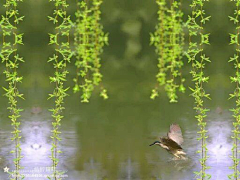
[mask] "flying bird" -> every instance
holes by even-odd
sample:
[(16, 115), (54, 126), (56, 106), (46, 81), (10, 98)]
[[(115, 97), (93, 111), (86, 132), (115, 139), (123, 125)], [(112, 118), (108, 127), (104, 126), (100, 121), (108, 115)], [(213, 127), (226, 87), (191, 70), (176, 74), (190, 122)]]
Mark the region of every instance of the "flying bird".
[(186, 160), (186, 154), (183, 150), (181, 146), (184, 140), (183, 139), (182, 132), (180, 126), (177, 124), (172, 124), (170, 127), (170, 128), (169, 132), (168, 132), (166, 137), (162, 137), (161, 136), (160, 141), (156, 141), (153, 143), (149, 145), (151, 146), (156, 145), (160, 146), (165, 149), (170, 153), (173, 154), (176, 159), (181, 160)]

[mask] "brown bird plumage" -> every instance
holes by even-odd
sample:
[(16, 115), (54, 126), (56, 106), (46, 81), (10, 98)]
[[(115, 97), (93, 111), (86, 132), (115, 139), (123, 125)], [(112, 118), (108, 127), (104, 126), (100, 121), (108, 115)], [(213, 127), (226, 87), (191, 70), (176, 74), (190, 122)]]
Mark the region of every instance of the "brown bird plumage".
[(161, 136), (160, 141), (156, 141), (152, 144), (150, 146), (154, 145), (158, 145), (167, 150), (167, 151), (175, 156), (175, 158), (180, 159), (186, 159), (186, 154), (183, 150), (181, 146), (184, 140), (183, 139), (183, 138), (180, 126), (177, 124), (172, 124), (170, 127), (170, 128), (169, 132), (168, 132), (166, 137), (162, 137)]
[(170, 127), (170, 129), (167, 135), (169, 139), (173, 140), (174, 141), (179, 145), (181, 145), (183, 142), (184, 141), (183, 138), (180, 126), (176, 124), (172, 124)]

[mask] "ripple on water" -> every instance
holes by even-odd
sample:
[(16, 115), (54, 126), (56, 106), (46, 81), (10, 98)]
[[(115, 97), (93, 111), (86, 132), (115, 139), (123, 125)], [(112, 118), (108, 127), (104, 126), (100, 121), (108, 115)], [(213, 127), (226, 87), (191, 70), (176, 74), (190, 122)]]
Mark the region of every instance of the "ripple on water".
[[(232, 115), (221, 110), (221, 113), (216, 113), (214, 112), (208, 116), (208, 124), (207, 128), (209, 137), (207, 140), (208, 154), (210, 156), (206, 164), (212, 168), (208, 170), (208, 173), (212, 175), (212, 179), (217, 180), (226, 180), (228, 179), (227, 175), (231, 174), (233, 172), (228, 168), (232, 165), (232, 161), (229, 156), (231, 155), (232, 141), (231, 136), (232, 122), (228, 119)], [(188, 161), (174, 161), (168, 160), (172, 157), (166, 153), (163, 149), (157, 149), (155, 154), (147, 154), (147, 158), (150, 166), (152, 166), (152, 176), (158, 179), (184, 180), (187, 179), (194, 179), (194, 171), (199, 171), (201, 168), (199, 164), (200, 154), (197, 154), (196, 151), (201, 149), (201, 144), (196, 140), (197, 136), (197, 127), (185, 126), (183, 127), (187, 127), (183, 133), (185, 141), (184, 140), (183, 148), (187, 153), (188, 157)]]

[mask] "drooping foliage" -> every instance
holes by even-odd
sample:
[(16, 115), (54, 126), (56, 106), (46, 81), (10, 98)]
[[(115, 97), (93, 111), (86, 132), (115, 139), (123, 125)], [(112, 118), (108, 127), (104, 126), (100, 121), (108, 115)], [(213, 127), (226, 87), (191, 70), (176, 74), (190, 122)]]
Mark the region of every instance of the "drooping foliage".
[[(103, 50), (104, 45), (108, 44), (108, 34), (103, 32), (103, 27), (100, 23), (101, 17), (100, 5), (102, 4), (103, 0), (94, 0), (90, 1), (84, 0), (86, 1), (78, 1), (77, 4), (78, 9), (76, 13), (76, 17), (77, 19), (75, 25), (75, 44), (76, 52), (75, 50), (76, 60), (75, 65), (77, 68), (76, 78), (74, 78), (75, 85), (73, 89), (75, 93), (81, 91), (81, 102), (88, 102), (95, 87), (99, 86), (102, 80), (102, 75), (100, 71), (101, 64), (100, 60), (101, 60), (100, 56)], [(101, 84), (101, 92), (100, 94), (104, 99), (108, 99), (107, 91)]]
[(167, 0), (156, 0), (158, 7), (158, 23), (156, 26), (156, 31), (150, 34), (150, 44), (155, 46), (158, 57), (158, 68), (159, 70), (156, 76), (157, 80), (157, 86), (152, 90), (151, 99), (155, 99), (159, 94), (159, 87), (163, 86), (166, 92), (170, 102), (177, 102), (178, 97), (177, 92), (185, 92), (185, 88), (183, 84), (185, 80), (182, 76), (181, 70), (184, 63), (182, 59), (183, 55), (184, 34), (183, 31), (183, 20), (182, 22), (183, 13), (181, 10), (181, 1), (177, 0), (173, 0), (170, 4)]
[(67, 69), (67, 65), (70, 61), (73, 54), (70, 48), (70, 30), (73, 25), (71, 21), (70, 16), (68, 15), (66, 10), (68, 6), (67, 0), (48, 0), (54, 3), (55, 9), (52, 16), (49, 16), (49, 21), (53, 22), (55, 26), (55, 31), (49, 34), (50, 38), (49, 45), (54, 45), (55, 51), (52, 57), (49, 58), (48, 62), (52, 62), (55, 71), (54, 75), (50, 77), (50, 82), (54, 84), (55, 86), (53, 93), (49, 95), (49, 98), (54, 98), (55, 105), (54, 108), (50, 109), (52, 113), (53, 122), (52, 123), (52, 133), (51, 137), (52, 141), (51, 156), (53, 173), (49, 179), (61, 179), (60, 176), (62, 172), (57, 169), (59, 161), (58, 155), (62, 152), (58, 147), (61, 140), (60, 135), (61, 133), (59, 129), (61, 125), (61, 120), (64, 118), (61, 112), (65, 109), (64, 104), (64, 100), (67, 95), (67, 90), (70, 88), (65, 86), (65, 81), (67, 81), (67, 74), (69, 73)]
[(201, 149), (197, 151), (200, 154), (201, 158), (200, 157), (201, 170), (195, 172), (197, 180), (203, 180), (210, 179), (211, 175), (207, 174), (206, 170), (209, 168), (206, 164), (208, 157), (207, 152), (208, 152), (206, 140), (208, 139), (206, 127), (207, 123), (206, 122), (207, 112), (210, 110), (205, 107), (205, 99), (210, 99), (210, 94), (206, 93), (204, 88), (204, 84), (208, 82), (209, 77), (205, 76), (204, 70), (207, 62), (208, 64), (210, 61), (209, 57), (206, 56), (204, 52), (204, 45), (209, 45), (209, 34), (205, 33), (204, 24), (210, 20), (210, 16), (207, 16), (204, 7), (205, 3), (209, 0), (192, 0), (190, 5), (192, 9), (192, 14), (188, 18), (187, 24), (189, 32), (189, 48), (187, 53), (188, 61), (192, 64), (192, 69), (190, 73), (192, 75), (192, 79), (194, 83), (194, 87), (190, 88), (192, 92), (191, 95), (195, 100), (195, 105), (194, 109), (195, 109), (197, 113), (196, 118), (198, 122), (199, 129), (198, 133), (199, 135), (198, 139), (201, 143)]
[(23, 33), (19, 33), (18, 27), (19, 23), (23, 21), (24, 16), (20, 15), (18, 8), (19, 4), (23, 0), (6, 0), (6, 2), (2, 5), (6, 8), (5, 15), (2, 15), (0, 23), (2, 34), (2, 48), (0, 54), (1, 60), (5, 67), (4, 73), (6, 78), (7, 86), (2, 88), (6, 91), (4, 95), (8, 98), (8, 102), (9, 104), (8, 108), (10, 112), (9, 119), (11, 120), (11, 124), (13, 128), (12, 135), (13, 135), (11, 139), (14, 143), (15, 148), (11, 152), (14, 156), (14, 160), (15, 170), (10, 172), (10, 179), (15, 180), (23, 179), (24, 177), (20, 172), (21, 167), (20, 162), (23, 157), (21, 154), (21, 148), (20, 144), (21, 138), (21, 133), (20, 126), (21, 124), (19, 120), (20, 116), (20, 112), (24, 110), (18, 107), (18, 99), (24, 99), (22, 94), (18, 91), (18, 86), (22, 81), (23, 77), (19, 75), (18, 69), (21, 63), (24, 62), (23, 57), (20, 56), (18, 48), (18, 45), (23, 45)]
[[(240, 137), (239, 138), (240, 130), (239, 131), (240, 123), (240, 89), (239, 85), (240, 79), (240, 73), (239, 69), (240, 65), (239, 58), (240, 47), (239, 40), (240, 30), (239, 32), (240, 26), (239, 27), (240, 4), (240, 0), (236, 0), (234, 1), (236, 8), (233, 16), (229, 16), (230, 20), (231, 21), (235, 24), (236, 28), (236, 32), (231, 34), (230, 35), (230, 43), (231, 45), (235, 45), (236, 49), (236, 51), (234, 55), (230, 58), (229, 62), (233, 62), (235, 70), (235, 75), (231, 77), (230, 78), (232, 83), (235, 83), (236, 87), (233, 93), (231, 94), (230, 95), (230, 99), (233, 98), (236, 100), (235, 108), (229, 110), (233, 112), (233, 116), (235, 120), (233, 123), (234, 128), (232, 132), (233, 132), (232, 138), (233, 140), (232, 155), (231, 157), (233, 161), (233, 165), (229, 168), (233, 169), (233, 173), (227, 177), (232, 180), (236, 180), (240, 178), (239, 175), (240, 175), (239, 168), (239, 156), (238, 158), (239, 150), (238, 145)], [(234, 0), (229, 0), (232, 1)]]

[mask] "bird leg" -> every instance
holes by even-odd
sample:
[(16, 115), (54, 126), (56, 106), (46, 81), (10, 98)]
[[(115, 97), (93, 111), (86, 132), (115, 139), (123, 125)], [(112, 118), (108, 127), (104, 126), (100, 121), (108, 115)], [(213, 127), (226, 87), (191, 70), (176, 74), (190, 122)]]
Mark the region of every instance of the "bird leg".
[(174, 155), (174, 160), (180, 160), (181, 159), (181, 155), (180, 157), (177, 153), (172, 154)]
[(180, 150), (178, 150), (177, 153), (179, 155), (186, 155), (186, 153), (184, 151)]
[(181, 159), (183, 160), (187, 160), (189, 159), (185, 156), (181, 156)]
[(179, 150), (177, 151), (174, 153), (173, 153), (175, 160), (187, 160), (187, 157), (185, 157), (186, 153), (182, 151)]

